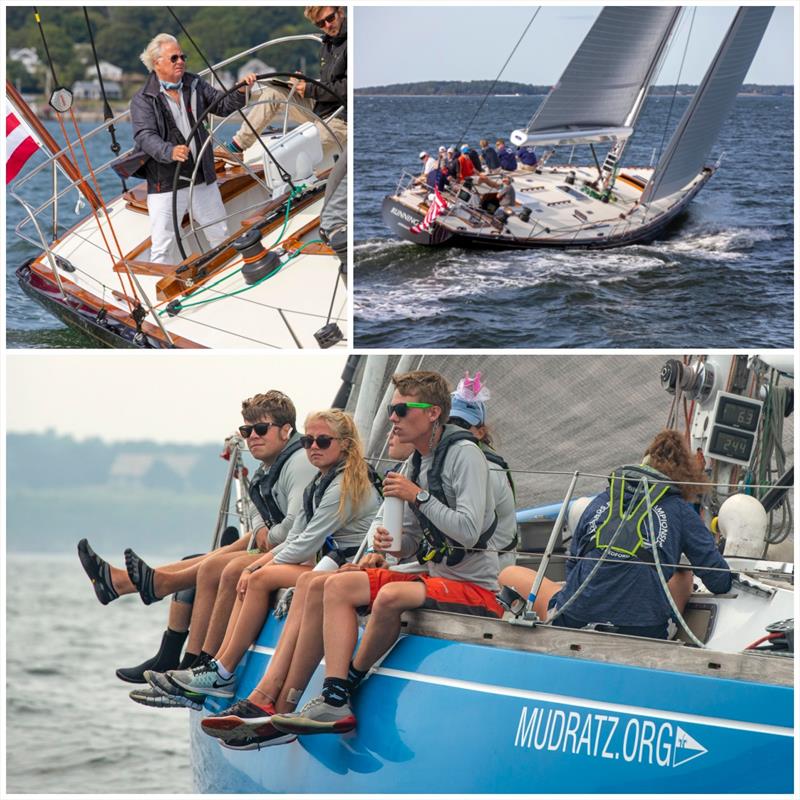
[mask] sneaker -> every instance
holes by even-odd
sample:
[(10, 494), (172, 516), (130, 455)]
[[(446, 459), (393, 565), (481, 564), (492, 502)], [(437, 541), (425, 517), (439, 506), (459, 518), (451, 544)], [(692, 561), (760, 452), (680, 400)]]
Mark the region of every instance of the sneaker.
[(191, 696), (181, 693), (176, 687), (172, 687), (174, 694), (165, 692), (152, 686), (147, 686), (130, 692), (129, 697), (134, 701), (143, 705), (162, 708), (169, 707), (183, 707), (201, 711), (203, 707), (204, 695)]
[(195, 667), (185, 670), (172, 670), (166, 674), (175, 685), (187, 691), (220, 697), (233, 697), (235, 693), (236, 679), (234, 675), (226, 679), (221, 678), (217, 670), (217, 662), (213, 660), (206, 665)]
[(163, 703), (160, 705), (169, 705), (189, 707), (198, 710), (202, 709), (204, 703), (206, 698), (205, 694), (187, 691), (179, 687), (171, 681), (166, 673), (150, 671), (146, 671), (144, 675), (151, 689), (156, 693), (172, 698), (173, 702), (171, 704)]
[(273, 715), (270, 721), (273, 726), (280, 731), (297, 734), (340, 733), (345, 733), (352, 730), (356, 727), (356, 718), (349, 703), (339, 706), (334, 706), (326, 702), (323, 696), (318, 696), (307, 703), (300, 711)]
[[(238, 702), (229, 708), (204, 718), (201, 722), (201, 728), (208, 735), (227, 741), (253, 734), (255, 728), (268, 724), (272, 714), (246, 699)], [(268, 732), (275, 731), (271, 725)]]
[[(263, 748), (290, 743), (296, 740), (297, 736), (293, 734), (284, 733), (277, 730), (268, 723), (260, 727), (266, 730), (262, 733), (256, 733), (260, 728), (255, 731), (227, 741), (219, 739), (219, 745), (227, 749), (236, 750), (259, 750)], [(266, 731), (267, 727), (271, 730)]]

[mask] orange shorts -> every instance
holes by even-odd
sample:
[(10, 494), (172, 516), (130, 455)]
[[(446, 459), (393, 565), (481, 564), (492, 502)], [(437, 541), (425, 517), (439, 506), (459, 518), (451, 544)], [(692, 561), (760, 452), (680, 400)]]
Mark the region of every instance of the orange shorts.
[(432, 576), (422, 573), (404, 573), (381, 568), (366, 570), (370, 586), (370, 609), (379, 591), (384, 585), (395, 582), (423, 581), (426, 589), (426, 598), (422, 608), (433, 609), (480, 616), (502, 617), (503, 611), (493, 592), (475, 584)]

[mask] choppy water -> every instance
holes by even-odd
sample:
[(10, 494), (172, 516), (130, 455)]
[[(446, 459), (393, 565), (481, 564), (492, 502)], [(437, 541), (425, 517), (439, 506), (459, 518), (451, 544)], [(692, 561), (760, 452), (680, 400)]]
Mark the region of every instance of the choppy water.
[[(570, 251), (479, 252), (470, 250), (424, 248), (392, 238), (379, 217), (382, 198), (393, 189), (402, 171), (418, 170), (417, 152), (454, 143), (482, 98), (474, 97), (355, 97), (355, 333), (357, 346), (368, 347), (744, 347), (793, 347), (793, 118), (791, 97), (739, 97), (712, 156), (725, 152), (721, 168), (692, 205), (682, 224), (661, 242), (596, 252)], [(540, 98), (490, 98), (465, 138), (475, 147), (479, 138), (504, 137), (528, 120)], [(648, 164), (661, 142), (670, 98), (650, 98), (623, 160), (629, 164)], [(678, 97), (671, 118), (677, 120), (689, 101)]]
[(136, 665), (155, 652), (166, 622), (167, 603), (144, 607), (136, 595), (126, 596), (105, 607), (98, 603), (76, 555), (11, 555), (7, 565), (7, 788), (10, 793), (94, 793), (105, 795), (120, 793), (190, 793), (192, 789), (189, 755), (189, 711), (184, 709), (150, 709), (133, 703), (126, 695), (133, 686), (119, 681), (114, 674), (116, 667)]

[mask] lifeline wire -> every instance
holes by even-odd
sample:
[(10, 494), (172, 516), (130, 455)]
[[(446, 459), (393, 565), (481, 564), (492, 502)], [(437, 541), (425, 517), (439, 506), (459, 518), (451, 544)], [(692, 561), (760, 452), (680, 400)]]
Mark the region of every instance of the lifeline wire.
[(457, 141), (463, 142), (467, 132), (481, 110), (486, 101), (515, 53), (533, 22), (541, 9), (541, 6), (537, 8), (498, 74), (467, 125), (462, 134)]

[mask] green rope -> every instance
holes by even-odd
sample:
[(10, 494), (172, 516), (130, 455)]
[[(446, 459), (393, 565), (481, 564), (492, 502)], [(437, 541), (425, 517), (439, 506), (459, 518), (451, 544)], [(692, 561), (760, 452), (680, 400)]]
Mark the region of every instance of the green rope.
[(284, 262), (275, 269), (254, 283), (232, 292), (221, 294), (215, 297), (191, 303), (180, 304), (176, 309), (179, 310), (210, 303), (223, 299), (227, 297), (232, 297), (254, 288), (275, 275), (285, 267), (292, 260), (298, 256), (307, 246), (317, 243), (323, 243), (322, 240), (312, 240), (305, 243)]
[[(293, 187), (287, 201), (283, 224), (281, 229), (275, 241), (265, 249), (270, 250), (280, 242), (287, 227), (292, 204), (295, 197), (303, 192), (307, 185)], [(274, 271), (250, 286), (229, 295), (224, 294), (211, 300), (185, 304), (179, 303), (170, 309), (165, 309), (159, 312), (160, 317), (170, 311), (174, 312), (197, 305), (237, 294), (260, 283), (276, 274), (285, 265), (281, 265)], [(205, 285), (191, 296), (196, 297), (241, 272), (244, 267), (240, 267), (210, 284)], [(288, 259), (286, 263), (298, 255), (306, 245), (304, 245)], [(314, 240), (315, 244), (321, 240)]]

